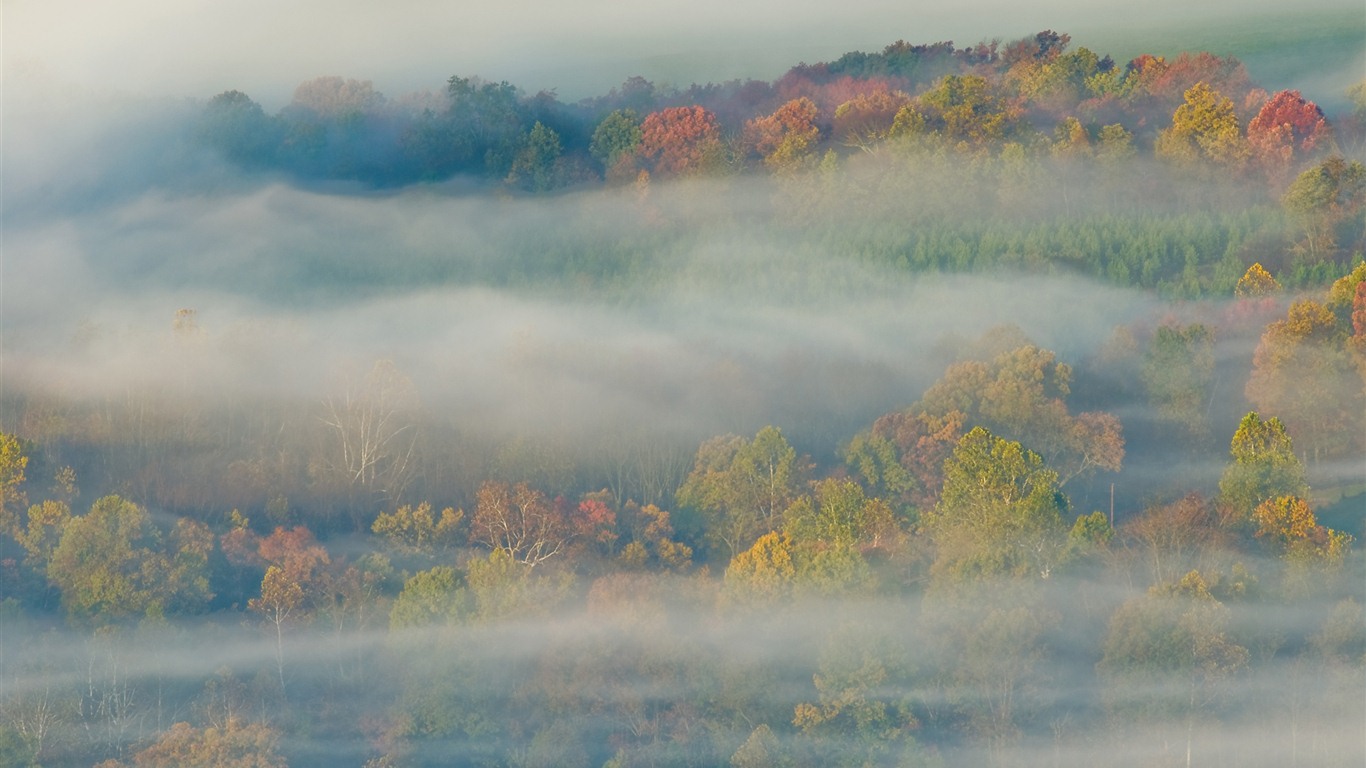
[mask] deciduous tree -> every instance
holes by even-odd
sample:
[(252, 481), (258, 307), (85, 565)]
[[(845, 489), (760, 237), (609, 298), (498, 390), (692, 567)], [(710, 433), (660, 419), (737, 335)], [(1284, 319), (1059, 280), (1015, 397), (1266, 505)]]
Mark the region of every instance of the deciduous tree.
[(1238, 167), (1246, 158), (1249, 151), (1231, 100), (1215, 91), (1202, 81), (1189, 89), (1184, 93), (1184, 102), (1173, 114), (1171, 126), (1160, 133), (1156, 147), (1158, 154), (1178, 162), (1188, 164), (1203, 161), (1226, 167)]
[(1330, 457), (1349, 454), (1366, 444), (1366, 403), (1356, 362), (1348, 346), (1349, 330), (1341, 326), (1336, 315), (1319, 302), (1307, 299), (1292, 303), (1285, 318), (1268, 324), (1254, 355), (1252, 374), (1246, 386), (1246, 397), (1260, 412), (1275, 413), (1284, 420), (1288, 432), (1299, 448), (1315, 461)]
[(1004, 576), (1047, 578), (1064, 551), (1067, 530), (1061, 514), (1067, 509), (1067, 499), (1059, 492), (1057, 473), (1046, 468), (1041, 457), (1018, 443), (1001, 438), (978, 426), (965, 435), (944, 465), (944, 490), (938, 505), (924, 520), (935, 542), (937, 553), (933, 569), (936, 579), (948, 583)]
[(1232, 463), (1227, 466), (1220, 480), (1220, 498), (1245, 519), (1262, 501), (1283, 496), (1304, 496), (1307, 491), (1302, 464), (1294, 452), (1292, 441), (1281, 421), (1275, 417), (1264, 420), (1254, 410), (1243, 417), (1231, 441), (1230, 452)]
[(649, 163), (653, 174), (682, 175), (702, 172), (721, 163), (722, 148), (719, 124), (714, 114), (703, 107), (694, 105), (686, 107), (671, 107), (648, 114), (641, 125), (640, 154)]

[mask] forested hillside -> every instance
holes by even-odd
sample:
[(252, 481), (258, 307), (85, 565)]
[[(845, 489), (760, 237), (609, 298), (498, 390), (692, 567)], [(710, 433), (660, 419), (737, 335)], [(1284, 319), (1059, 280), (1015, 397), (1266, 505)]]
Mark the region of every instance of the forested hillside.
[[(3, 386), (0, 390), (0, 766), (168, 766), (760, 766), (1361, 765), (1366, 699), (1366, 281), (1366, 83), (1326, 96), (1258, 85), (1236, 58), (1200, 52), (1117, 61), (1050, 30), (1012, 42), (895, 44), (791, 69), (777, 79), (672, 86), (638, 77), (581, 102), (460, 73), (428, 93), (384, 96), (368, 81), (320, 76), (273, 114), (240, 90), (120, 113), (68, 176), (26, 175), (5, 202)], [(1328, 115), (1313, 100), (1353, 105)]]

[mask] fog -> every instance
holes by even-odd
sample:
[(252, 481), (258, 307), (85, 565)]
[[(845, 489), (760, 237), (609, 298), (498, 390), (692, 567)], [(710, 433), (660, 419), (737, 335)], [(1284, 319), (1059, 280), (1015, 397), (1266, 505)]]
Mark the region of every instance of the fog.
[[(224, 6), (143, 1), (93, 7), (75, 0), (40, 2), (22, 0), (5, 4), (5, 72), (28, 69), (99, 92), (149, 95), (204, 96), (230, 89), (245, 90), (273, 111), (286, 103), (295, 84), (324, 74), (371, 79), (386, 94), (435, 89), (452, 73), (506, 79), (530, 92), (553, 88), (568, 99), (601, 93), (634, 73), (680, 85), (750, 77), (772, 80), (798, 61), (830, 60), (849, 50), (876, 50), (898, 38), (916, 42), (952, 40), (962, 46), (993, 38), (1011, 40), (1048, 27), (1119, 46), (1115, 58), (1168, 49), (1172, 37), (1197, 29), (1207, 36), (1259, 17), (1301, 18), (1327, 14), (1361, 20), (1360, 5), (1344, 0), (1298, 2), (1292, 12), (1273, 1), (1193, 5), (1169, 0), (1146, 4), (1058, 1), (1022, 6), (1002, 0), (977, 0), (952, 6), (865, 0), (843, 5), (671, 1), (626, 6), (601, 0), (569, 6), (547, 2), (502, 3), (485, 0), (449, 5), (411, 0), (381, 7), (363, 3), (299, 2), (285, 7), (257, 1)], [(1232, 48), (1251, 47), (1248, 41), (1223, 39)], [(1348, 60), (1342, 66), (1360, 71), (1359, 61)]]
[[(909, 406), (985, 336), (1024, 336), (1076, 368), (1078, 396), (1124, 422), (1131, 456), (1118, 480), (1118, 522), (1193, 490), (1215, 493), (1260, 328), (1233, 329), (1216, 344), (1210, 436), (1195, 447), (1169, 448), (1135, 368), (1141, 350), (1112, 365), (1116, 328), (1147, 330), (1166, 321), (1218, 323), (1233, 310), (1228, 300), (1178, 301), (1022, 255), (996, 270), (915, 272), (874, 253), (881, 228), (928, 226), (943, 216), (1044, 222), (1117, 193), (1080, 183), (1066, 202), (1039, 186), (1004, 193), (952, 171), (884, 185), (875, 168), (848, 161), (849, 200), (821, 199), (820, 221), (851, 222), (851, 246), (811, 223), (801, 183), (757, 174), (636, 186), (589, 185), (527, 197), (461, 180), (384, 190), (297, 180), (233, 167), (192, 140), (204, 99), (239, 88), (275, 112), (299, 82), (325, 73), (364, 78), (389, 95), (440, 88), (451, 74), (477, 74), (570, 99), (602, 93), (634, 73), (679, 84), (738, 77), (775, 78), (791, 65), (907, 41), (1012, 39), (1050, 27), (1115, 58), (1168, 46), (1178, 30), (1200, 40), (1231, 20), (1265, 20), (1285, 11), (1277, 2), (1216, 6), (1055, 3), (1030, 9), (983, 0), (950, 9), (872, 1), (827, 8), (705, 3), (479, 3), (384, 6), (23, 2), (5, 4), (0, 374), (0, 429), (51, 435), (30, 500), (64, 462), (90, 468), (75, 509), (110, 491), (135, 495), (180, 472), (185, 490), (156, 488), (163, 529), (182, 508), (222, 529), (231, 508), (280, 525), (317, 512), (335, 559), (357, 563), (377, 545), (352, 534), (324, 488), (315, 502), (253, 495), (232, 471), (277, 459), (283, 489), (309, 487), (316, 466), (286, 466), (294, 451), (314, 448), (319, 414), (383, 359), (408, 381), (432, 451), (422, 482), (437, 504), (467, 502), (507, 452), (543, 444), (593, 462), (659, 450), (671, 494), (703, 439), (775, 425), (825, 472), (839, 472), (838, 451), (880, 415)], [(1335, 657), (1316, 639), (1340, 600), (1361, 594), (1359, 557), (1302, 596), (1278, 557), (1203, 550), (1177, 565), (1223, 579), (1231, 630), (1256, 661), (1223, 679), (1206, 668), (1117, 683), (1099, 668), (1112, 616), (1153, 581), (1139, 553), (1119, 546), (1033, 587), (987, 581), (964, 593), (926, 591), (928, 554), (876, 565), (883, 587), (837, 597), (796, 592), (776, 606), (746, 605), (723, 593), (724, 561), (686, 575), (601, 575), (597, 561), (503, 616), (462, 595), (460, 617), (431, 626), (388, 629), (388, 609), (404, 584), (392, 571), (359, 616), (318, 609), (279, 636), (235, 597), (256, 595), (260, 571), (214, 561), (216, 587), (237, 590), (193, 616), (93, 632), (76, 619), (63, 624), (56, 590), (38, 582), (24, 606), (0, 597), (0, 714), (25, 728), (61, 693), (54, 748), (129, 757), (174, 722), (271, 721), (286, 735), (280, 749), (299, 765), (359, 764), (388, 752), (421, 764), (602, 765), (624, 732), (657, 764), (722, 765), (761, 723), (798, 747), (797, 708), (877, 703), (815, 734), (835, 756), (867, 747), (856, 718), (915, 711), (920, 722), (878, 726), (918, 743), (907, 765), (1181, 765), (1189, 743), (1196, 764), (1338, 764), (1361, 753), (1360, 656)], [(1346, 45), (1325, 70), (1262, 54), (1283, 84), (1341, 89), (1360, 77), (1361, 46)], [(1162, 213), (1245, 203), (1255, 193), (1193, 182), (1144, 209)], [(601, 489), (605, 470), (526, 463), (516, 469), (573, 480), (550, 494)], [(1113, 474), (1070, 487), (1072, 516), (1107, 507)], [(1358, 455), (1316, 465), (1314, 481), (1330, 487), (1360, 480)], [(1359, 5), (1326, 0), (1296, 9), (1316, 19), (1355, 18)], [(1140, 196), (1162, 185), (1157, 166), (1138, 158), (1128, 170)], [(461, 548), (442, 561), (465, 568), (485, 551)], [(5, 541), (0, 564), (15, 574), (24, 555)], [(1263, 308), (1249, 328), (1282, 314), (1288, 295)], [(1244, 569), (1262, 577), (1243, 593), (1228, 584)], [(1235, 34), (1222, 54), (1250, 45)]]

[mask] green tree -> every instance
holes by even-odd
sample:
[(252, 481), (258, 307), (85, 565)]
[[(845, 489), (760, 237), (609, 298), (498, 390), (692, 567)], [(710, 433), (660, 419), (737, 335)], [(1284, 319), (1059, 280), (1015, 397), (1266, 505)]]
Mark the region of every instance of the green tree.
[(371, 527), (372, 532), (381, 538), (386, 547), (401, 555), (434, 558), (453, 549), (458, 543), (459, 527), (464, 517), (464, 511), (448, 507), (435, 514), (430, 502), (423, 502), (415, 506), (403, 504), (392, 512), (379, 514)]
[(1145, 354), (1142, 376), (1151, 404), (1155, 407), (1160, 418), (1196, 444), (1209, 434), (1209, 408), (1214, 380), (1213, 332), (1201, 323), (1183, 327), (1164, 325), (1158, 328)]
[(949, 583), (1005, 576), (1046, 578), (1063, 553), (1067, 531), (1062, 515), (1068, 502), (1058, 489), (1058, 473), (1046, 468), (1041, 457), (1015, 442), (999, 438), (979, 426), (964, 436), (944, 466), (944, 487), (940, 503), (924, 519), (938, 549), (933, 569), (936, 579)]
[(707, 537), (714, 549), (726, 552), (728, 559), (745, 549), (758, 537), (777, 528), (783, 511), (791, 502), (800, 486), (803, 470), (795, 451), (776, 427), (768, 426), (760, 430), (750, 442), (735, 436), (714, 437), (700, 447), (692, 471), (676, 493), (679, 505), (699, 511), (704, 516)]
[(405, 582), (403, 590), (394, 602), (390, 616), (390, 630), (455, 623), (463, 610), (466, 596), (454, 568), (438, 566), (418, 573)]
[(48, 578), (61, 590), (63, 606), (73, 618), (84, 622), (109, 623), (144, 615), (158, 615), (175, 608), (191, 610), (202, 606), (209, 596), (206, 573), (207, 561), (202, 527), (188, 526), (177, 531), (178, 550), (170, 556), (162, 546), (161, 536), (144, 508), (116, 496), (107, 496), (95, 502), (88, 513), (67, 521), (47, 568)]
[(1233, 436), (1230, 448), (1232, 463), (1227, 466), (1220, 480), (1220, 498), (1245, 520), (1260, 503), (1268, 499), (1284, 496), (1304, 496), (1308, 489), (1305, 483), (1303, 465), (1294, 453), (1292, 441), (1280, 420), (1275, 417), (1264, 420), (1254, 411), (1244, 416)]
[(642, 138), (641, 119), (635, 110), (627, 108), (613, 111), (602, 120), (594, 131), (590, 144), (590, 152), (609, 172), (621, 163), (634, 157)]
[(1347, 223), (1360, 227), (1361, 212), (1366, 204), (1366, 167), (1359, 161), (1348, 161), (1340, 156), (1333, 156), (1300, 174), (1291, 184), (1282, 198), (1283, 207), (1300, 225), (1305, 234), (1305, 247), (1311, 257), (1332, 253), (1338, 246), (1339, 227)]
[(563, 150), (559, 135), (552, 129), (537, 121), (527, 134), (515, 155), (507, 179), (508, 184), (533, 192), (545, 192), (562, 185), (563, 179), (560, 162)]

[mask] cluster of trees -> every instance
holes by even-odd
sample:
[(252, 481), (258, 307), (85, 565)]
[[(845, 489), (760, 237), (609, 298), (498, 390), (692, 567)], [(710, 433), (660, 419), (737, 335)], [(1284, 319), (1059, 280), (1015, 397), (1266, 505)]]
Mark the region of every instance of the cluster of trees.
[(207, 101), (199, 129), (200, 139), (243, 167), (279, 169), (304, 179), (348, 179), (386, 186), (469, 174), (535, 192), (600, 180), (634, 181), (641, 172), (659, 176), (730, 173), (759, 165), (778, 173), (813, 167), (831, 154), (889, 151), (909, 143), (970, 156), (1050, 155), (1112, 167), (1139, 153), (1151, 153), (1194, 171), (1261, 178), (1280, 191), (1305, 165), (1360, 142), (1361, 110), (1332, 127), (1319, 107), (1296, 91), (1267, 92), (1256, 87), (1239, 61), (1206, 53), (1139, 57), (1123, 65), (1083, 47), (1070, 51), (1070, 36), (1049, 30), (1009, 44), (993, 42), (956, 50), (951, 42), (914, 46), (899, 40), (879, 53), (852, 52), (833, 62), (796, 66), (775, 82), (738, 81), (670, 89), (635, 76), (603, 96), (563, 105), (551, 91), (527, 95), (509, 83), (453, 75), (442, 92), (387, 99), (368, 82), (325, 76), (299, 85), (290, 104), (272, 116), (239, 90), (222, 93)]
[[(1351, 91), (1352, 112), (1330, 117), (1297, 90), (1265, 91), (1253, 83), (1239, 61), (1206, 53), (1139, 57), (1124, 65), (1072, 44), (1068, 35), (1047, 31), (1013, 43), (891, 45), (879, 54), (849, 53), (834, 62), (796, 66), (775, 82), (741, 81), (675, 89), (633, 77), (606, 95), (565, 105), (551, 93), (525, 94), (509, 83), (454, 76), (443, 91), (388, 99), (369, 83), (327, 76), (300, 85), (291, 103), (272, 116), (240, 91), (221, 93), (204, 104), (195, 139), (240, 168), (309, 181), (342, 180), (387, 187), (453, 179), (511, 194), (622, 186), (642, 197), (641, 220), (666, 227), (675, 199), (650, 202), (651, 182), (680, 177), (721, 181), (772, 176), (775, 211), (799, 243), (842, 242), (869, 258), (918, 270), (1081, 269), (1102, 279), (1188, 297), (1226, 294), (1253, 260), (1270, 265), (1293, 287), (1320, 284), (1339, 276), (1365, 244), (1366, 172), (1357, 157), (1366, 137), (1366, 84)], [(604, 281), (644, 266), (640, 252), (618, 253), (620, 243), (586, 242), (583, 246), (540, 243), (552, 268), (587, 272), (572, 277)]]
[[(1336, 460), (1359, 461), (1366, 408), (1366, 264), (1316, 298), (1277, 303), (1278, 285), (1259, 265), (1246, 272), (1225, 323), (1266, 322), (1247, 382), (1248, 411), (1225, 444), (1222, 414), (1211, 408), (1220, 324), (1161, 322), (1116, 333), (1133, 350), (1098, 361), (1143, 388), (1156, 414), (1146, 426), (1164, 439), (1136, 444), (1117, 415), (1076, 405), (1093, 373), (1075, 369), (1010, 327), (968, 344), (916, 404), (878, 418), (824, 465), (799, 452), (777, 427), (705, 440), (668, 493), (646, 503), (634, 499), (644, 484), (594, 491), (545, 485), (548, 476), (481, 480), (462, 504), (388, 500), (351, 484), (422, 459), (401, 404), (413, 394), (389, 363), (324, 401), (316, 418), (334, 461), (317, 492), (354, 501), (353, 516), (313, 518), (277, 499), (225, 513), (184, 506), (168, 517), (131, 498), (105, 494), (82, 511), (75, 469), (62, 465), (49, 492), (37, 480), (61, 448), (5, 434), (0, 442), (7, 647), (0, 746), (15, 764), (202, 765), (308, 765), (338, 759), (317, 745), (340, 738), (345, 759), (374, 765), (907, 764), (994, 760), (1043, 744), (1085, 751), (1096, 737), (1124, 739), (1139, 762), (1194, 753), (1239, 761), (1269, 747), (1279, 759), (1350, 762), (1366, 662), (1361, 561), (1352, 548), (1361, 523), (1311, 493), (1308, 479)], [(1199, 485), (1148, 491), (1116, 513), (1073, 503), (1096, 479), (1123, 482), (1125, 466), (1151, 450), (1195, 461), (1225, 450), (1219, 475)], [(194, 674), (130, 669), (132, 648), (152, 641), (171, 656), (190, 650), (202, 622), (261, 652)], [(90, 674), (59, 675), (65, 632), (89, 637), (77, 656)], [(1287, 685), (1295, 707), (1257, 706), (1244, 693), (1262, 685)], [(1278, 734), (1246, 754), (1217, 736), (1236, 727)]]

